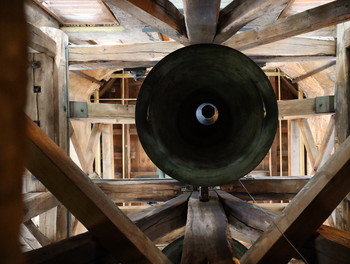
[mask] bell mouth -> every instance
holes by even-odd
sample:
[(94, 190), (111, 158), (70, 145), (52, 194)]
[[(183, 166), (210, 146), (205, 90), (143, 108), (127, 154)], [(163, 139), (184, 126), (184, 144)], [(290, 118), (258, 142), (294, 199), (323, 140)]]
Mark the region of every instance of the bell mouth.
[(251, 60), (246, 56), (238, 51), (227, 47), (213, 44), (199, 44), (180, 49), (168, 55), (153, 68), (146, 78), (140, 90), (136, 106), (136, 124), (138, 133), (142, 146), (152, 161), (163, 171), (172, 177), (185, 183), (201, 186), (214, 186), (224, 184), (244, 176), (256, 167), (266, 155), (273, 141), (276, 132), (277, 122), (277, 103), (274, 92), (269, 81), (263, 71)]

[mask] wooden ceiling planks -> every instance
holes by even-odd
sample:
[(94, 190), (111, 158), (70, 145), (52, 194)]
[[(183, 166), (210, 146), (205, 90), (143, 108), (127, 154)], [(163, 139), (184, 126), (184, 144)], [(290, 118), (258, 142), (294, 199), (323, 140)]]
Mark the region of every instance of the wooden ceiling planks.
[(189, 40), (190, 44), (207, 43), (212, 43), (216, 34), (217, 29), (217, 25), (219, 17), (220, 4), (220, 0), (209, 1), (193, 0), (183, 0), (184, 7), (184, 11), (187, 33)]

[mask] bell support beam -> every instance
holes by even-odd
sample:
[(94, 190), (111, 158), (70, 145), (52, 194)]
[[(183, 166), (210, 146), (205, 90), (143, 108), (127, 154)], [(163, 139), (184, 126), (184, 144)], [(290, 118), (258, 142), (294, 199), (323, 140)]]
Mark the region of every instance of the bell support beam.
[(279, 19), (275, 22), (271, 24), (256, 30), (251, 30), (237, 34), (222, 44), (241, 50), (244, 50), (280, 40), (326, 27), (350, 20), (350, 6), (348, 0), (338, 0), (312, 9), (310, 9), (305, 11), (285, 18)]
[(154, 1), (150, 0), (105, 0), (104, 2), (110, 7), (113, 13), (113, 8), (119, 8), (127, 12), (153, 28), (158, 30), (163, 34), (172, 38), (180, 43), (184, 44), (188, 44), (188, 39), (186, 35), (186, 32), (184, 20), (184, 16), (180, 12), (170, 1), (166, 0), (161, 1), (159, 0)]
[[(117, 179), (109, 180), (97, 179), (92, 181), (105, 192), (113, 202), (118, 203), (122, 202), (143, 201), (165, 201), (175, 197), (186, 190), (185, 185), (176, 180), (170, 179), (135, 179), (121, 180)], [(240, 182), (242, 182), (249, 192), (253, 195), (256, 200), (271, 200), (292, 199), (311, 178), (308, 176), (287, 176), (283, 177), (279, 176), (268, 176), (266, 177), (251, 177), (243, 178), (226, 185), (220, 186), (221, 190), (231, 193), (245, 200), (252, 200), (245, 190), (242, 186)]]
[[(286, 263), (293, 257), (301, 257), (296, 253), (295, 248), (300, 249), (304, 244), (308, 240), (327, 218), (343, 198), (349, 193), (350, 179), (348, 176), (350, 171), (350, 138), (348, 137), (335, 153), (304, 187), (286, 208), (281, 215), (259, 238), (242, 258), (240, 262), (245, 264), (252, 263)], [(288, 237), (288, 243), (285, 238)]]
[(282, 6), (283, 8), (290, 0), (277, 1), (279, 0), (237, 0), (233, 1), (220, 11), (219, 21), (217, 33), (215, 37), (215, 43), (219, 44), (225, 41), (231, 37), (236, 33), (244, 26), (251, 21), (257, 18), (266, 13), (270, 13), (275, 9)]
[(220, 0), (207, 1), (195, 0), (183, 0), (183, 4), (185, 20), (186, 27), (190, 45), (191, 44), (204, 43), (212, 43), (216, 33), (220, 7)]
[(193, 192), (189, 201), (185, 236), (182, 254), (181, 263), (186, 264), (213, 263), (222, 264), (235, 263), (232, 258), (235, 255), (233, 247), (230, 243), (231, 237), (228, 227), (227, 219), (222, 206), (217, 195), (213, 190), (209, 194), (209, 201), (204, 202), (200, 201), (198, 192)]
[(96, 240), (118, 260), (127, 263), (169, 263), (168, 259), (164, 256), (142, 232), (108, 199), (102, 191), (97, 188), (68, 156), (28, 118), (26, 120), (27, 129), (28, 169), (68, 208), (85, 226), (91, 233)]

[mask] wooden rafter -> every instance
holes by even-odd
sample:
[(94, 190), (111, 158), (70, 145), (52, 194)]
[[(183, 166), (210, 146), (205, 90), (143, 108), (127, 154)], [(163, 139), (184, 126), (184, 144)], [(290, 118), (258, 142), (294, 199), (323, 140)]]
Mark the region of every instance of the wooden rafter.
[(157, 30), (161, 33), (168, 36), (182, 44), (188, 44), (188, 39), (186, 35), (185, 23), (184, 22), (184, 17), (174, 5), (170, 1), (166, 0), (159, 1), (145, 0), (106, 0), (104, 1), (113, 11), (113, 7), (119, 8), (125, 11), (134, 16), (146, 24)]
[(286, 263), (294, 256), (300, 257), (294, 248), (300, 249), (328, 217), (334, 209), (350, 190), (350, 179), (348, 175), (350, 171), (350, 161), (349, 157), (350, 147), (350, 137), (338, 148), (337, 151), (298, 194), (287, 207), (284, 212), (259, 238), (242, 258), (240, 262), (245, 264), (252, 263)]
[(217, 25), (219, 16), (220, 4), (220, 0), (205, 1), (197, 0), (183, 0), (185, 20), (188, 38), (190, 44), (207, 43), (212, 43), (214, 39), (217, 29)]
[(28, 138), (27, 143), (29, 155), (28, 162), (28, 168), (90, 231), (96, 240), (117, 259), (127, 263), (170, 263), (167, 259), (135, 225), (99, 190), (61, 149), (49, 138), (27, 117), (26, 123), (28, 132)]
[(251, 30), (235, 35), (227, 41), (224, 44), (240, 50), (244, 50), (283, 39), (304, 33), (316, 30), (324, 27), (334, 25), (346, 21), (350, 19), (350, 7), (347, 0), (338, 0), (300, 13), (295, 15), (280, 19), (275, 22), (260, 29)]
[(236, 0), (233, 1), (223, 9), (220, 12), (219, 22), (218, 27), (217, 33), (215, 37), (215, 43), (220, 43), (224, 42), (231, 37), (237, 32), (244, 26), (248, 23), (264, 14), (268, 13), (274, 9), (279, 6), (285, 6), (289, 0), (285, 0), (281, 1), (277, 0)]
[(311, 71), (299, 76), (292, 79), (292, 83), (296, 83), (303, 80), (304, 79), (316, 74), (335, 65), (336, 63), (336, 61), (332, 61), (327, 63), (326, 64)]

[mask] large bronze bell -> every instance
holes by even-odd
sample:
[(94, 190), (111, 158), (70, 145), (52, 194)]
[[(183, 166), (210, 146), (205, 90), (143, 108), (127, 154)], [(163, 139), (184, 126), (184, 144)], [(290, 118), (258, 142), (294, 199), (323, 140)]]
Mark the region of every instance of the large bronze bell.
[(215, 186), (227, 183), (246, 175), (258, 165), (267, 153), (273, 141), (276, 132), (278, 111), (275, 95), (270, 83), (262, 70), (248, 57), (236, 50), (223, 46), (211, 44), (199, 44), (180, 49), (170, 54), (160, 61), (150, 72), (144, 81), (139, 94), (136, 107), (136, 122), (138, 134), (142, 145), (153, 162), (168, 175), (185, 183), (200, 186)]

